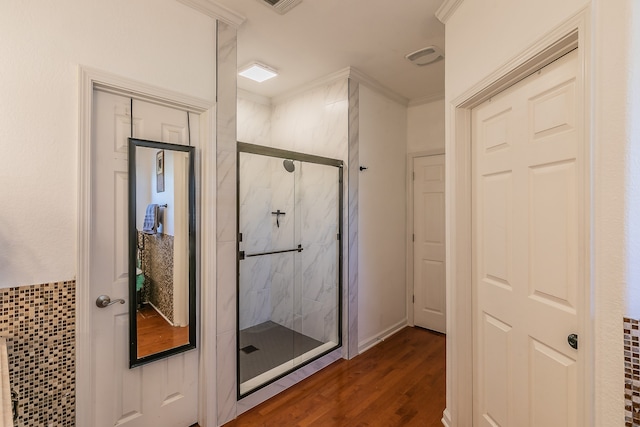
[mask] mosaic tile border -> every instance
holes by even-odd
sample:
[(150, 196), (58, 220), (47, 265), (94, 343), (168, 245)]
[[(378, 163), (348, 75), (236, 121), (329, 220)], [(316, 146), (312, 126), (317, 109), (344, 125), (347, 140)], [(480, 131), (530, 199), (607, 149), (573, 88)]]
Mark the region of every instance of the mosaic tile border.
[(18, 393), (18, 417), (16, 425), (21, 427), (50, 426), (70, 427), (75, 425), (75, 377), (76, 373), (75, 358), (75, 331), (76, 322), (75, 281), (66, 281), (44, 284), (0, 289), (0, 335), (7, 335), (7, 341), (11, 387)]
[(624, 350), (625, 372), (625, 427), (640, 427), (640, 321), (635, 319), (624, 318)]

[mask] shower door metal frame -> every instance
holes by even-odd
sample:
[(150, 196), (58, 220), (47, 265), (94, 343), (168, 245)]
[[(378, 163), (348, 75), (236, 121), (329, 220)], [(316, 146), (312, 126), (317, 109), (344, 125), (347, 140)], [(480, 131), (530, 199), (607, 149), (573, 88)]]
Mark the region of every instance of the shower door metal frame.
[(338, 275), (338, 318), (337, 325), (338, 341), (337, 345), (279, 375), (243, 394), (240, 393), (240, 332), (239, 328), (240, 322), (240, 298), (236, 297), (236, 383), (237, 399), (239, 400), (263, 388), (334, 351), (342, 346), (343, 276), (343, 199), (344, 195), (343, 176), (344, 162), (341, 160), (258, 145), (237, 141), (237, 154), (236, 217), (236, 296), (240, 295), (240, 262), (243, 258), (240, 249), (241, 238), (240, 227), (240, 153), (247, 153), (270, 157), (295, 160), (303, 162), (331, 166), (338, 168), (338, 232), (337, 236), (338, 248), (338, 263), (337, 267)]

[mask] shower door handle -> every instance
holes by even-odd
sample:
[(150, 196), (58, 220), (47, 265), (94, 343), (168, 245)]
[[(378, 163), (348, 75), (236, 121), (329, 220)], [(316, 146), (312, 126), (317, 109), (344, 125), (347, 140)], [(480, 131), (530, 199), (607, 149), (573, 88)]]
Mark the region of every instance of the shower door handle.
[(124, 304), (126, 300), (122, 299), (117, 299), (113, 301), (111, 301), (110, 297), (107, 295), (100, 295), (96, 300), (96, 306), (100, 308), (104, 308), (117, 303)]
[(240, 251), (240, 259), (242, 260), (246, 258), (267, 255), (278, 254), (292, 252), (296, 252), (300, 253), (304, 250), (300, 244), (299, 244), (297, 248), (292, 249), (280, 250), (266, 252), (249, 254), (245, 254), (244, 251)]

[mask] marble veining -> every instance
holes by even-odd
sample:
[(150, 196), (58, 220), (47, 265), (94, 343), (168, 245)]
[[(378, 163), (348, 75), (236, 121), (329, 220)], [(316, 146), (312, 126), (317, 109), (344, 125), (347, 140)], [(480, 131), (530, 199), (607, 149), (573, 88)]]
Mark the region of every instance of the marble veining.
[(219, 242), (217, 246), (217, 254), (218, 264), (221, 268), (217, 268), (217, 281), (218, 285), (217, 294), (217, 329), (219, 334), (236, 330), (236, 297), (237, 299), (235, 266), (236, 264), (236, 246), (235, 242)]
[(358, 212), (359, 165), (359, 83), (349, 78), (348, 89), (348, 101), (349, 105), (348, 112), (348, 147), (349, 153), (348, 168), (349, 172), (348, 187), (348, 262), (348, 284), (346, 293), (348, 324), (348, 358), (354, 358), (358, 353), (358, 325), (357, 321), (358, 311), (358, 224), (359, 210)]
[(271, 130), (271, 106), (260, 104), (238, 96), (238, 109), (237, 136), (239, 141), (268, 146), (272, 145), (270, 136)]
[(216, 198), (216, 229), (217, 249), (216, 260), (217, 326), (216, 365), (217, 399), (217, 425), (221, 425), (236, 417), (236, 300), (237, 296), (236, 287), (236, 208), (237, 126), (236, 122), (237, 112), (236, 84), (237, 62), (237, 30), (223, 22), (217, 21), (217, 74), (216, 145), (217, 191)]
[(219, 421), (219, 426), (236, 417), (236, 402), (237, 398), (236, 389), (236, 353), (234, 349), (236, 348), (236, 331), (231, 331), (217, 336), (217, 348), (228, 351), (221, 351), (217, 360), (217, 367), (218, 375), (217, 379), (218, 401), (218, 420), (228, 420), (226, 421)]

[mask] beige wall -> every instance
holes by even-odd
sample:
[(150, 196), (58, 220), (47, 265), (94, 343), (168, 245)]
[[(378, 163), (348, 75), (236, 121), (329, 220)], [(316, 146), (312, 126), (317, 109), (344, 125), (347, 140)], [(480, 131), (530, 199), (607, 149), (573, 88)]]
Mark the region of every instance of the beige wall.
[(407, 153), (413, 153), (438, 150), (444, 151), (445, 145), (445, 99), (441, 99), (427, 103), (408, 107), (407, 112)]
[(78, 135), (78, 68), (82, 65), (211, 101), (215, 100), (215, 21), (173, 0), (106, 1), (65, 0), (55, 1), (11, 1), (0, 2), (0, 55), (3, 65), (0, 72), (0, 125), (3, 131), (0, 147), (0, 202), (0, 288), (73, 279), (76, 274)]

